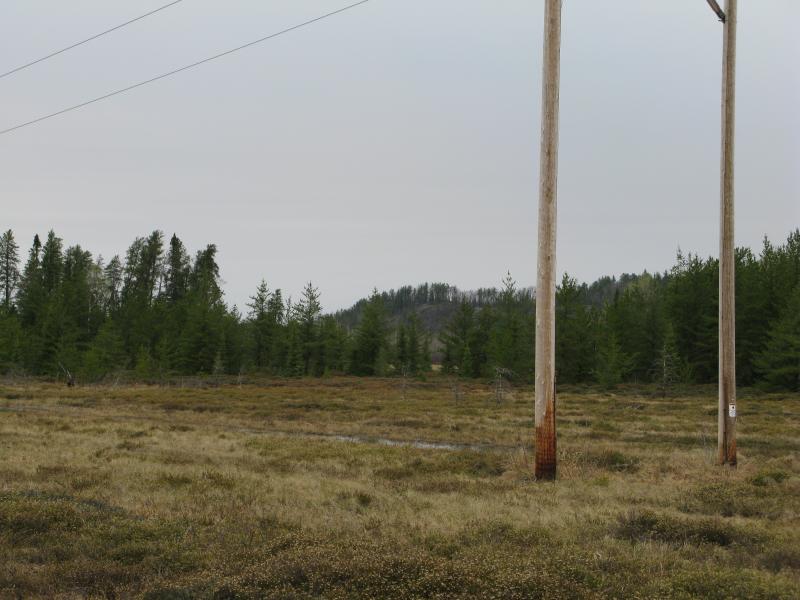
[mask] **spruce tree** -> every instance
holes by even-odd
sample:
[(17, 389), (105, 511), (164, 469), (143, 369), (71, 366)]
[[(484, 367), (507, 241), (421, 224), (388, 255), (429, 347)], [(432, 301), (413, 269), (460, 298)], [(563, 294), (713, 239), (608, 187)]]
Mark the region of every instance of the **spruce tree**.
[(163, 250), (163, 237), (160, 231), (155, 231), (146, 238), (141, 237), (134, 240), (126, 254), (120, 298), (120, 308), (117, 317), (119, 329), (130, 357), (135, 363), (142, 347), (146, 347), (151, 354), (157, 343), (158, 333), (158, 323), (153, 308), (153, 302), (156, 292), (156, 285), (160, 279)]
[(83, 375), (91, 380), (100, 379), (116, 370), (124, 368), (127, 360), (122, 339), (111, 320), (105, 322), (92, 342), (83, 360)]
[(216, 261), (217, 247), (213, 244), (209, 244), (204, 250), (198, 251), (189, 278), (189, 289), (196, 301), (202, 302), (209, 306), (217, 305), (222, 300), (222, 291), (220, 285), (219, 267)]
[(450, 372), (461, 365), (463, 348), (469, 343), (475, 326), (474, 321), (474, 308), (466, 300), (462, 300), (455, 313), (439, 334), (439, 338), (444, 347), (443, 371)]
[(558, 367), (558, 382), (575, 383), (585, 381), (590, 378), (593, 364), (594, 344), (596, 334), (588, 303), (586, 286), (580, 286), (575, 279), (565, 273), (556, 293), (556, 363)]
[(0, 291), (2, 294), (2, 305), (6, 313), (10, 312), (12, 307), (12, 300), (18, 284), (19, 278), (19, 257), (18, 252), (19, 248), (14, 238), (13, 231), (9, 229), (0, 236)]
[[(64, 263), (61, 287), (56, 297), (61, 304), (60, 312), (63, 316), (62, 331), (64, 338), (62, 347), (71, 354), (83, 354), (98, 331), (105, 317), (100, 304), (93, 295), (91, 278), (95, 268), (91, 253), (78, 246), (72, 246), (64, 252)], [(70, 360), (72, 372), (79, 370), (80, 358), (75, 357)]]
[(361, 321), (355, 335), (350, 363), (350, 370), (353, 375), (375, 375), (381, 371), (385, 371), (385, 364), (387, 360), (386, 352), (387, 322), (383, 300), (380, 294), (375, 290), (364, 308)]
[(475, 326), (471, 334), (471, 341), (470, 346), (473, 363), (474, 376), (478, 377), (490, 375), (489, 354), (489, 346), (491, 335), (495, 325), (495, 314), (491, 306), (485, 306), (480, 309), (477, 315)]
[(607, 389), (612, 389), (622, 382), (632, 367), (632, 360), (630, 356), (624, 353), (614, 331), (609, 331), (602, 336), (598, 352), (596, 366), (594, 372), (597, 382), (603, 387)]
[(10, 371), (17, 367), (21, 362), (21, 352), (23, 331), (17, 316), (5, 313), (0, 310), (0, 373), (5, 373)]
[(157, 362), (155, 361), (149, 348), (145, 346), (141, 346), (136, 355), (135, 368), (135, 372), (138, 378), (145, 381), (152, 381), (158, 374)]
[(461, 361), (461, 365), (459, 369), (459, 374), (465, 377), (474, 377), (473, 360), (469, 344), (465, 344), (462, 352)]
[(314, 375), (320, 375), (324, 369), (321, 363), (319, 336), (319, 320), (322, 308), (319, 301), (320, 295), (318, 289), (309, 281), (302, 292), (302, 299), (297, 305), (296, 309), (299, 327), (298, 334), (298, 341), (302, 356), (303, 374)]
[(123, 279), (123, 269), (121, 261), (118, 255), (115, 255), (104, 268), (104, 278), (106, 289), (106, 310), (109, 315), (113, 315), (118, 311), (120, 304), (120, 297)]
[(42, 249), (41, 261), (42, 277), (42, 283), (46, 294), (51, 294), (60, 285), (63, 269), (63, 246), (62, 239), (56, 236), (53, 230), (51, 230)]
[(652, 379), (658, 386), (661, 392), (662, 396), (666, 396), (667, 392), (676, 384), (682, 382), (685, 374), (685, 369), (681, 361), (677, 348), (674, 332), (671, 327), (668, 327), (661, 347), (652, 367)]
[(292, 377), (302, 377), (305, 373), (305, 364), (303, 352), (303, 346), (301, 342), (300, 329), (300, 324), (295, 318), (291, 318), (287, 325), (286, 342), (286, 360), (285, 375)]
[(396, 358), (398, 371), (402, 371), (408, 367), (408, 352), (407, 354), (408, 345), (405, 326), (402, 322), (398, 325), (396, 345)]
[(429, 331), (425, 331), (423, 335), (420, 350), (420, 374), (428, 373), (431, 369), (432, 364), (431, 351), (431, 340)]
[(388, 352), (387, 347), (384, 345), (379, 349), (373, 365), (372, 372), (371, 374), (375, 376), (382, 377), (386, 376), (388, 372)]
[(273, 328), (273, 335), (270, 350), (270, 367), (273, 372), (278, 373), (284, 370), (286, 363), (287, 344), (286, 333), (286, 319), (287, 311), (283, 299), (281, 289), (276, 289), (272, 294), (268, 304), (268, 311), (267, 315)]
[(178, 238), (176, 234), (173, 234), (170, 240), (165, 262), (164, 279), (164, 288), (163, 293), (169, 302), (174, 304), (181, 300), (186, 294), (188, 290), (189, 280), (191, 269), (189, 256), (182, 241)]
[(322, 370), (323, 374), (328, 374), (340, 372), (344, 371), (344, 355), (346, 343), (346, 336), (344, 331), (332, 315), (326, 315), (321, 318), (320, 327), (320, 337), (322, 364)]
[(413, 311), (408, 320), (407, 339), (406, 353), (408, 372), (412, 375), (419, 374), (421, 367), (420, 336), (419, 327), (419, 319), (416, 313)]
[(23, 325), (29, 327), (36, 321), (43, 295), (41, 276), (41, 243), (37, 233), (34, 238), (22, 276), (17, 300), (18, 310), (22, 317)]
[(756, 361), (756, 367), (769, 387), (796, 391), (800, 391), (800, 285), (798, 285), (779, 319), (775, 321), (769, 331), (768, 340), (765, 348)]
[(696, 382), (705, 383), (716, 381), (718, 366), (718, 263), (715, 259), (703, 260), (693, 255), (684, 256), (679, 251), (676, 264), (670, 272), (665, 292), (666, 314), (675, 331), (678, 351), (691, 364)]
[(517, 377), (526, 380), (532, 378), (534, 363), (534, 338), (535, 324), (532, 310), (533, 306), (528, 299), (521, 296), (516, 288), (516, 283), (509, 273), (503, 280), (503, 285), (495, 314), (496, 318), (491, 334), (488, 351), (490, 361), (493, 367), (509, 370)]
[(271, 294), (266, 283), (263, 278), (256, 291), (255, 295), (250, 297), (251, 302), (246, 305), (250, 308), (249, 317), (253, 334), (253, 361), (256, 368), (261, 369), (269, 367), (271, 360), (273, 324), (270, 315), (270, 304)]

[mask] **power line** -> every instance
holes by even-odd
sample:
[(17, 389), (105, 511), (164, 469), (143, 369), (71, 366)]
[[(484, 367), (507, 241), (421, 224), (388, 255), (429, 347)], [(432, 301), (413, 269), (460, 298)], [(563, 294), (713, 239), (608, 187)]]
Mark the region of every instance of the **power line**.
[(101, 37), (159, 12), (183, 1), (184, 0), (175, 0), (171, 2), (144, 14), (97, 34), (40, 58), (20, 66), (4, 73), (0, 74), (0, 79), (35, 65)]
[(223, 57), (314, 23), (344, 12), (366, 3), (371, 0), (360, 0), (360, 1), (301, 23), (280, 31), (212, 56), (157, 76), (86, 101), (0, 131), (0, 135), (4, 135), (14, 131), (40, 122), (78, 109), (163, 79)]

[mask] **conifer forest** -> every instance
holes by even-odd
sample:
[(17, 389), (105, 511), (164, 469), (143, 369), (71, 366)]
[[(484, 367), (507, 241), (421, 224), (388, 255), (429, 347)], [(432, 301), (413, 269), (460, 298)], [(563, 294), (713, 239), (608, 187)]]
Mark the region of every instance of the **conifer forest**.
[[(437, 363), (443, 371), (464, 378), (493, 378), (498, 370), (519, 383), (532, 380), (535, 294), (506, 274), (499, 286), (465, 291), (441, 282), (374, 292), (349, 309), (325, 314), (320, 291), (310, 282), (296, 299), (263, 281), (255, 285), (247, 307), (232, 306), (225, 302), (214, 243), (191, 254), (175, 234), (168, 239), (159, 231), (134, 240), (124, 255), (105, 260), (78, 245), (67, 247), (53, 230), (24, 250), (9, 229), (0, 237), (0, 369), (6, 373), (59, 376), (67, 372), (89, 383), (122, 374), (149, 382), (180, 375), (264, 374), (291, 377), (315, 377), (338, 374), (393, 376), (423, 375)], [(662, 385), (714, 382), (717, 374), (718, 260), (678, 251), (674, 266), (669, 271), (604, 277), (587, 284), (564, 274), (557, 289), (556, 350), (559, 383), (596, 383), (608, 388), (624, 382), (650, 382)], [(736, 250), (736, 370), (739, 385), (800, 390), (800, 231), (794, 230), (781, 244), (765, 239), (761, 248)]]

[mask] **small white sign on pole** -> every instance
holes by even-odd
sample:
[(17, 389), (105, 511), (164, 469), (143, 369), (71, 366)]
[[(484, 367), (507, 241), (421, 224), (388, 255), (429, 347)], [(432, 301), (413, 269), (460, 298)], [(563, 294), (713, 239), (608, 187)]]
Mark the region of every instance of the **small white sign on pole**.
[(736, 405), (734, 404), (729, 404), (729, 407), (728, 414), (730, 418), (735, 418), (736, 416)]

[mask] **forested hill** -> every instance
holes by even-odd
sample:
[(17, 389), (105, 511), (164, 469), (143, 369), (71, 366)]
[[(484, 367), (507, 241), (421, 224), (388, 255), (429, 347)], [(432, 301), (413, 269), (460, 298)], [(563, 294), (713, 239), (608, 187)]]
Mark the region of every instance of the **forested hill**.
[[(167, 240), (159, 230), (133, 241), (125, 254), (106, 261), (77, 245), (67, 247), (53, 230), (43, 240), (36, 236), (24, 254), (10, 229), (0, 235), (0, 373), (55, 377), (69, 372), (82, 381), (97, 381), (124, 374), (148, 381), (162, 381), (174, 375), (254, 373), (285, 376), (425, 374), (438, 361), (445, 372), (464, 377), (492, 377), (499, 369), (521, 382), (532, 381), (534, 360), (534, 299), (531, 289), (520, 289), (508, 274), (500, 287), (466, 291), (442, 283), (408, 286), (372, 296), (337, 314), (323, 314), (320, 291), (310, 282), (296, 300), (287, 299), (279, 288), (255, 283), (244, 313), (225, 302), (214, 243), (190, 254), (176, 234)], [(610, 388), (623, 381), (713, 383), (717, 375), (718, 260), (679, 253), (674, 266), (664, 274), (625, 275), (584, 284), (564, 274), (556, 294), (556, 348), (559, 383), (594, 382)], [(736, 249), (736, 374), (740, 385), (763, 384), (782, 389), (800, 389), (800, 231), (794, 230), (780, 246), (765, 240), (761, 250)]]
[[(377, 293), (381, 298), (388, 317), (393, 324), (405, 321), (412, 313), (416, 313), (425, 330), (431, 333), (435, 339), (457, 311), (461, 303), (466, 303), (476, 309), (497, 305), (503, 294), (503, 290), (510, 285), (514, 287), (517, 301), (533, 310), (534, 289), (530, 287), (516, 289), (516, 283), (508, 272), (500, 287), (479, 288), (475, 290), (462, 290), (455, 286), (445, 283), (425, 283), (414, 286), (410, 285)], [(600, 308), (642, 277), (650, 277), (646, 271), (642, 274), (623, 274), (618, 278), (614, 276), (604, 276), (589, 285), (584, 285), (581, 300), (587, 307)], [(350, 308), (337, 311), (333, 315), (341, 325), (348, 329), (355, 329), (359, 324), (363, 310), (371, 299), (367, 297), (359, 300)], [(657, 274), (656, 279), (660, 281), (662, 277)]]
[[(476, 308), (496, 304), (502, 292), (496, 287), (482, 288), (472, 291), (464, 291), (446, 283), (425, 283), (415, 286), (408, 285), (382, 292), (374, 291), (381, 299), (389, 320), (394, 324), (407, 320), (412, 313), (416, 314), (425, 330), (432, 334), (438, 334), (453, 315), (460, 304), (465, 302)], [(363, 298), (348, 309), (338, 311), (333, 314), (339, 323), (349, 329), (355, 329), (361, 320), (363, 311), (372, 298)], [(529, 288), (514, 291), (519, 301), (525, 303), (532, 303), (533, 290)]]

